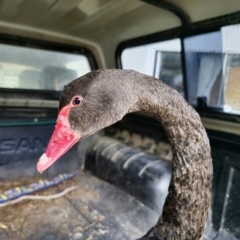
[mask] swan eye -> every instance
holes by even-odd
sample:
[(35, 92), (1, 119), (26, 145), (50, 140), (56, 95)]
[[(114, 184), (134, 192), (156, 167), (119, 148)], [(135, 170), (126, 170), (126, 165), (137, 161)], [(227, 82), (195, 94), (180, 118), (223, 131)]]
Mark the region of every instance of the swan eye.
[(83, 103), (83, 98), (80, 96), (74, 96), (72, 99), (71, 103), (75, 106), (81, 106)]

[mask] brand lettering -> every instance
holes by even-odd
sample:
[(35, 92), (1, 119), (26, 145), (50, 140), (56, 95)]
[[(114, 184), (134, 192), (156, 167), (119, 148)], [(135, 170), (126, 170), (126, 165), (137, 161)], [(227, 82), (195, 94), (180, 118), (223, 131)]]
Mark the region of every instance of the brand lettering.
[(43, 152), (45, 149), (49, 140), (48, 138), (43, 139), (39, 138), (30, 139), (26, 138), (23, 138), (18, 141), (14, 139), (2, 139), (0, 142), (0, 155), (11, 154), (18, 153), (16, 154), (25, 153), (23, 152), (28, 153)]

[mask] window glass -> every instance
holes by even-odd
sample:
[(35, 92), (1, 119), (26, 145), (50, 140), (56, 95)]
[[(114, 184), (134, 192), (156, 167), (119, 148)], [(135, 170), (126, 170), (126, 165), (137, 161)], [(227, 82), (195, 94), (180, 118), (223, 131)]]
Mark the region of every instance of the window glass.
[(188, 99), (191, 104), (196, 105), (198, 97), (206, 97), (208, 105), (217, 107), (222, 105), (222, 92), (223, 88), (222, 81), (222, 63), (223, 61), (222, 48), (221, 31), (196, 36), (184, 39), (186, 59), (187, 78), (188, 82)]
[(166, 41), (136, 47), (128, 48), (124, 50), (121, 57), (123, 69), (132, 69), (157, 78), (160, 79), (184, 95), (183, 84), (182, 70), (181, 61), (181, 45), (179, 39), (172, 40)]
[(224, 72), (223, 70), (224, 78), (224, 110), (231, 112), (236, 112), (240, 113), (240, 24), (237, 25), (229, 26), (222, 28), (223, 47), (224, 61)]
[(207, 105), (211, 107), (216, 107), (222, 109), (227, 112), (240, 113), (240, 25), (231, 26), (223, 27), (220, 31), (204, 34), (184, 39), (188, 87), (188, 99), (191, 104), (196, 105), (197, 103), (197, 98), (202, 97), (206, 97)]
[(33, 89), (62, 90), (65, 85), (76, 78), (87, 73), (91, 70), (88, 59), (83, 55), (43, 50), (0, 44), (0, 88), (12, 88)]

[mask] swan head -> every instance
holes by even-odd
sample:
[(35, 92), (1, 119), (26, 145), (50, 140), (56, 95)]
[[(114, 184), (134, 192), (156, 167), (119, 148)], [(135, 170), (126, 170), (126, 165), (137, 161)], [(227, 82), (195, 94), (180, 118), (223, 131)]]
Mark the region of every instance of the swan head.
[(43, 172), (72, 147), (75, 143), (88, 136), (110, 125), (115, 123), (123, 118), (126, 113), (134, 111), (134, 106), (135, 100), (133, 84), (129, 80), (129, 72), (131, 75), (131, 71), (115, 70), (99, 70), (91, 72), (69, 83), (64, 89), (61, 96), (59, 106), (59, 112), (55, 129), (45, 152), (38, 161), (37, 168), (39, 172)]

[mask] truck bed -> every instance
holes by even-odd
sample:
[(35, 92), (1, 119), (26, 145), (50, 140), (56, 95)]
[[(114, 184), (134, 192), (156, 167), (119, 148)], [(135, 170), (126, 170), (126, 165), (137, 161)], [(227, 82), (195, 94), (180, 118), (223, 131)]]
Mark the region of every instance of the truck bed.
[[(59, 198), (51, 200), (24, 200), (18, 203), (0, 208), (0, 239), (25, 240), (44, 240), (86, 239), (91, 240), (113, 239), (120, 240), (135, 239), (142, 236), (156, 221), (158, 217), (156, 213), (131, 196), (112, 185), (93, 176), (86, 172), (81, 172), (79, 175), (56, 186), (38, 192), (34, 195), (50, 195), (58, 193), (71, 186), (77, 186), (78, 188)], [(9, 187), (23, 185), (30, 181), (30, 179), (24, 179), (20, 181), (11, 182), (5, 181), (0, 184), (0, 189), (9, 189)]]
[[(0, 208), (0, 239), (22, 240), (79, 239), (90, 240), (94, 239), (118, 240), (136, 239), (144, 235), (149, 228), (153, 226), (161, 212), (166, 195), (171, 174), (171, 152), (162, 128), (156, 121), (141, 116), (129, 115), (119, 123), (107, 129), (91, 139), (87, 139), (74, 147), (51, 167), (41, 175), (36, 170), (36, 164), (46, 145), (54, 127), (53, 123), (42, 123), (10, 125), (0, 127), (0, 193), (17, 186), (22, 186), (36, 181), (40, 179), (50, 179), (61, 173), (79, 171), (77, 176), (58, 185), (38, 192), (33, 195), (50, 195), (58, 193), (69, 187), (77, 186), (78, 188), (59, 198), (47, 201), (39, 200), (25, 200), (13, 205)], [(208, 130), (211, 145), (214, 170), (213, 185), (213, 192), (211, 212), (203, 240), (240, 239), (239, 222), (239, 171), (240, 167), (239, 156), (239, 136), (237, 135)]]

